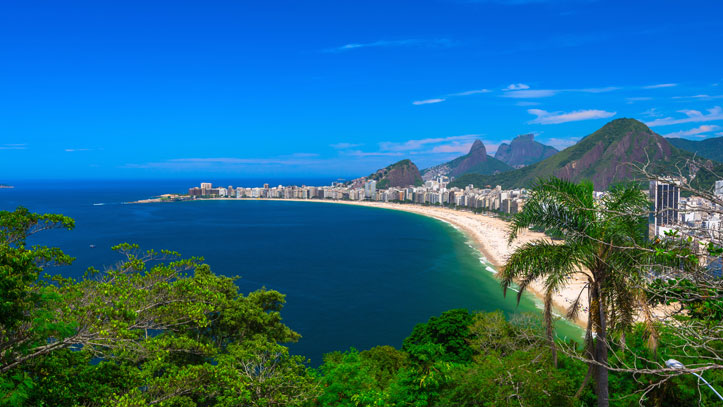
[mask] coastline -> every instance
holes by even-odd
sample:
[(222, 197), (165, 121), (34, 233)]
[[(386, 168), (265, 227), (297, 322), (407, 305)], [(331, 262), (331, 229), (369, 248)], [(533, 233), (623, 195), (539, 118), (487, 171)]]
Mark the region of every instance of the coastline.
[[(503, 267), (508, 257), (519, 247), (529, 242), (540, 239), (549, 239), (545, 234), (528, 230), (521, 233), (513, 243), (508, 244), (509, 230), (509, 223), (503, 220), (492, 216), (440, 207), (369, 201), (352, 201), (309, 199), (285, 199), (266, 198), (262, 200), (355, 205), (402, 211), (433, 218), (453, 226), (465, 235), (490, 264), (499, 270)], [(555, 293), (552, 300), (554, 312), (560, 316), (565, 315), (570, 304), (580, 295), (581, 299), (581, 307), (588, 307), (585, 284), (586, 277), (580, 274), (571, 278), (570, 283), (563, 289)], [(536, 280), (529, 284), (526, 290), (544, 302), (544, 281)], [(572, 322), (584, 329), (587, 325), (587, 312), (580, 312), (577, 319)], [(169, 202), (156, 198), (152, 198), (128, 203), (146, 203)], [(205, 198), (201, 200), (213, 200), (234, 201), (237, 199), (221, 198)]]
[[(270, 199), (280, 201), (333, 203), (380, 208), (385, 209), (403, 211), (433, 218), (451, 225), (462, 232), (473, 244), (475, 248), (484, 256), (485, 260), (493, 265), (498, 270), (504, 267), (507, 259), (517, 248), (529, 242), (540, 239), (550, 239), (543, 233), (527, 230), (519, 234), (517, 239), (508, 245), (508, 233), (509, 222), (492, 216), (447, 208), (382, 202), (299, 199)], [(588, 307), (585, 283), (587, 278), (581, 274), (573, 277), (567, 287), (553, 294), (553, 310), (561, 317), (565, 315), (569, 306), (581, 292), (581, 307)], [(544, 302), (544, 281), (536, 280), (529, 284), (525, 290)], [(587, 325), (587, 313), (581, 311), (577, 318), (572, 322), (584, 329)]]

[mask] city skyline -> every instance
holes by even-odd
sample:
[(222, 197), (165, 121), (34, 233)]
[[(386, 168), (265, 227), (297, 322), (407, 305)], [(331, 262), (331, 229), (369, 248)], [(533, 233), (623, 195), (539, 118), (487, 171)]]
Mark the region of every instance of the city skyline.
[(723, 32), (722, 5), (712, 2), (615, 2), (572, 0), (457, 1), (435, 0), (408, 2), (321, 3), (266, 2), (262, 4), (223, 2), (202, 5), (128, 2), (121, 4), (77, 3), (39, 8), (19, 3), (5, 6), (0, 31), (5, 39), (0, 81), (5, 97), (0, 101), (0, 172), (4, 179), (85, 178), (289, 177), (358, 177), (407, 157), (422, 169), (464, 154), (475, 139), (482, 140), (490, 153), (519, 134), (534, 133), (538, 141), (562, 149), (601, 127), (611, 119), (634, 116), (663, 136), (699, 139), (723, 136), (723, 77), (716, 69), (723, 57), (717, 51)]

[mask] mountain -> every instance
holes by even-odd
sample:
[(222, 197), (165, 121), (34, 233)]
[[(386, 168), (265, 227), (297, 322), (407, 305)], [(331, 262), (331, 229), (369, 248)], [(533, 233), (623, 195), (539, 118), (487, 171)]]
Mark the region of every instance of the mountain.
[(410, 159), (405, 159), (383, 168), (368, 176), (367, 179), (372, 180), (377, 180), (377, 189), (393, 187), (406, 187), (411, 185), (418, 186), (422, 185), (423, 183), (421, 175), (416, 165)]
[[(675, 174), (676, 164), (681, 164), (693, 157), (691, 153), (678, 149), (661, 136), (653, 132), (644, 124), (634, 119), (623, 118), (611, 121), (595, 132), (587, 136), (574, 145), (544, 160), (520, 169), (490, 176), (464, 175), (449, 185), (463, 187), (469, 184), (478, 186), (493, 185), (500, 185), (504, 188), (530, 187), (539, 178), (554, 176), (578, 182), (583, 179), (592, 180), (596, 190), (605, 190), (614, 182), (639, 178), (629, 163), (651, 163), (649, 168), (652, 172)], [(703, 166), (712, 168), (714, 164), (710, 161)]]
[(442, 175), (453, 177), (457, 177), (467, 173), (484, 174), (494, 174), (498, 172), (509, 171), (512, 167), (488, 155), (484, 144), (479, 140), (475, 140), (467, 154), (450, 161), (424, 170), (423, 175), (425, 180), (430, 180)]
[(534, 134), (518, 135), (510, 144), (502, 143), (498, 148), (494, 157), (495, 158), (513, 167), (518, 168), (539, 162), (557, 153), (559, 151), (553, 147), (545, 145), (534, 140)]
[(672, 145), (678, 148), (695, 154), (698, 156), (719, 162), (723, 162), (723, 137), (717, 137), (698, 141), (679, 138), (666, 138)]

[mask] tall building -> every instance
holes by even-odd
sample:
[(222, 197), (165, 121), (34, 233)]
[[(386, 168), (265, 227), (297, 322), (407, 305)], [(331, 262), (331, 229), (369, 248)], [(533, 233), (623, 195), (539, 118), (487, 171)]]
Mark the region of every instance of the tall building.
[(371, 199), (375, 197), (376, 193), (376, 186), (377, 182), (374, 180), (369, 180), (364, 184), (365, 196), (367, 198)]
[(653, 205), (653, 213), (650, 222), (650, 233), (651, 237), (661, 235), (669, 228), (677, 223), (680, 198), (680, 189), (675, 180), (670, 179), (665, 181), (650, 181), (650, 188), (649, 192)]
[(715, 187), (714, 192), (715, 190), (715, 195), (719, 198), (723, 198), (723, 180), (719, 180), (715, 182)]

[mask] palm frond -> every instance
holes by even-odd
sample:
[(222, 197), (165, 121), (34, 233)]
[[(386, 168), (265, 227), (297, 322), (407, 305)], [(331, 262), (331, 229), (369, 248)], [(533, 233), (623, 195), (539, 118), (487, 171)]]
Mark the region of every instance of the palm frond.
[(508, 260), (500, 275), (504, 295), (509, 285), (518, 280), (520, 287), (517, 300), (519, 304), (522, 293), (533, 280), (542, 277), (546, 277), (546, 289), (555, 290), (563, 285), (569, 276), (575, 272), (580, 259), (579, 247), (571, 244), (555, 244), (545, 239), (540, 239), (528, 243), (517, 249)]

